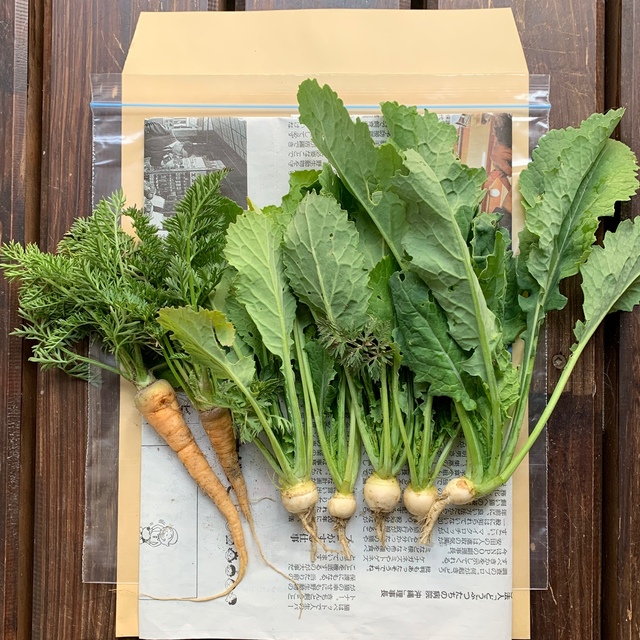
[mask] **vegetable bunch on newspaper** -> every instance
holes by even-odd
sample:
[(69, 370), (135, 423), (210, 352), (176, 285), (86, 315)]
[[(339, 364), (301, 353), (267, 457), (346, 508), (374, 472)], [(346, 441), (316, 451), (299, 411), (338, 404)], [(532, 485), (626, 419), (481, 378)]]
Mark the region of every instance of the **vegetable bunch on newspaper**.
[[(358, 246), (369, 269), (369, 289), (383, 311), (372, 312), (363, 335), (372, 336), (384, 355), (375, 362), (389, 368), (392, 405), (391, 420), (397, 422), (405, 444), (414, 492), (432, 491), (433, 477), (423, 466), (432, 464), (431, 448), (455, 435), (451, 424), (459, 425), (467, 450), (466, 473), (450, 481), (425, 512), (421, 539), (426, 542), (439, 515), (448, 504), (463, 505), (492, 492), (510, 478), (544, 428), (584, 348), (607, 313), (632, 309), (640, 300), (640, 224), (627, 219), (604, 237), (603, 246), (594, 246), (599, 217), (613, 215), (615, 202), (629, 199), (638, 187), (636, 159), (626, 145), (609, 138), (623, 115), (621, 110), (591, 116), (578, 128), (550, 131), (540, 142), (527, 169), (520, 176), (519, 187), (526, 215), (525, 229), (519, 235), (519, 254), (514, 256), (507, 230), (499, 225), (498, 217), (480, 211), (486, 173), (463, 165), (454, 153), (456, 130), (433, 115), (391, 102), (381, 106), (390, 137), (384, 145), (375, 146), (365, 123), (353, 121), (332, 89), (306, 80), (299, 89), (300, 119), (309, 129), (314, 143), (331, 165), (323, 171), (321, 196), (337, 202), (358, 232)], [(561, 310), (567, 301), (558, 288), (561, 281), (580, 272), (584, 294), (583, 319), (576, 324), (571, 355), (543, 413), (524, 444), (518, 447), (541, 327), (548, 312)], [(525, 343), (521, 364), (513, 364), (509, 347), (519, 336)], [(359, 425), (365, 444), (376, 427)], [(374, 318), (386, 318), (384, 333)]]
[[(407, 464), (411, 481), (404, 491), (404, 505), (421, 522), (421, 540), (426, 542), (440, 513), (448, 504), (463, 505), (491, 492), (509, 479), (543, 429), (585, 345), (607, 312), (632, 309), (640, 300), (640, 226), (627, 220), (605, 235), (603, 246), (594, 246), (599, 217), (613, 214), (615, 202), (628, 199), (637, 189), (635, 157), (626, 146), (609, 138), (623, 112), (592, 116), (578, 128), (549, 132), (518, 181), (527, 219), (516, 256), (499, 216), (481, 211), (485, 170), (466, 167), (455, 155), (456, 130), (432, 114), (389, 102), (381, 105), (390, 139), (376, 147), (365, 123), (352, 119), (335, 92), (309, 79), (299, 87), (300, 118), (328, 163), (321, 170), (294, 173), (281, 205), (245, 211), (218, 193), (224, 172), (196, 180), (160, 235), (142, 211), (125, 208), (121, 194), (100, 203), (91, 218), (78, 219), (53, 255), (13, 243), (2, 246), (2, 266), (7, 277), (21, 281), (20, 312), (26, 324), (17, 332), (34, 342), (33, 361), (90, 380), (93, 364), (116, 372), (139, 388), (135, 404), (177, 453), (194, 478), (225, 514), (240, 555), (242, 579), (248, 558), (239, 516), (183, 421), (173, 389), (185, 391), (214, 442), (226, 433), (219, 455), (251, 530), (254, 524), (235, 455), (235, 439), (255, 444), (277, 477), (285, 509), (298, 516), (314, 547), (320, 543), (315, 515), (318, 492), (312, 478), (314, 440), (318, 441), (336, 489), (328, 508), (345, 555), (349, 556), (345, 525), (356, 510), (354, 491), (363, 448), (374, 470), (365, 482), (364, 496), (375, 517), (378, 536), (384, 545), (386, 517), (400, 501), (399, 471)], [(558, 287), (562, 279), (580, 273), (585, 294), (584, 317), (575, 327), (576, 344), (547, 407), (524, 444), (519, 445), (539, 334), (547, 313), (562, 309), (566, 302)], [(438, 493), (435, 483), (458, 436), (464, 439), (467, 455), (466, 472)], [(109, 364), (83, 355), (82, 340), (98, 341), (115, 359)], [(513, 364), (509, 346), (520, 337), (525, 345), (521, 364)], [(118, 226), (123, 214), (131, 217), (136, 241)]]
[[(162, 235), (142, 210), (126, 208), (122, 193), (100, 202), (90, 217), (77, 219), (52, 256), (32, 244), (24, 248), (13, 242), (2, 246), (2, 266), (8, 279), (20, 281), (20, 314), (26, 322), (16, 333), (34, 342), (32, 359), (45, 369), (59, 368), (71, 375), (93, 382), (98, 368), (116, 373), (136, 387), (134, 403), (144, 417), (173, 450), (204, 493), (211, 498), (227, 522), (239, 557), (239, 570), (233, 583), (219, 594), (197, 600), (209, 600), (226, 595), (243, 580), (249, 557), (239, 513), (186, 423), (174, 389), (184, 391), (199, 415), (255, 538), (255, 530), (246, 489), (239, 465), (229, 407), (239, 417), (246, 409), (246, 399), (235, 389), (219, 384), (216, 374), (185, 354), (158, 322), (159, 310), (172, 304), (205, 311), (218, 341), (225, 346), (233, 343), (234, 330), (221, 313), (207, 309), (226, 268), (223, 252), (225, 228), (243, 211), (237, 204), (220, 194), (220, 183), (227, 172), (220, 172), (199, 178), (176, 207), (176, 215), (167, 221)], [(256, 405), (273, 395), (271, 387), (255, 389), (240, 356), (232, 366), (256, 398)], [(97, 342), (112, 359), (86, 355), (84, 340)], [(136, 237), (122, 229), (121, 220), (128, 215)]]

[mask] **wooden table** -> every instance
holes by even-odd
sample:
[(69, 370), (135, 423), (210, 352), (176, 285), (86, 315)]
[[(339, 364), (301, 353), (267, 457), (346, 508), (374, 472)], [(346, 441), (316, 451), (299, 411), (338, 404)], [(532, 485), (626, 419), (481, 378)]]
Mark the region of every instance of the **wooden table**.
[[(639, 544), (640, 437), (638, 433), (640, 368), (640, 315), (612, 318), (585, 355), (549, 426), (549, 590), (533, 593), (532, 624), (534, 640), (639, 639), (640, 633)], [(74, 218), (90, 211), (91, 155), (90, 73), (121, 71), (139, 11), (206, 11), (349, 5), (343, 1), (269, 1), (163, 0), (0, 0), (0, 219), (2, 240), (34, 241), (51, 251)], [(15, 290), (0, 280), (0, 487), (0, 637), (7, 639), (102, 640), (113, 638), (115, 602), (110, 586), (82, 584), (81, 577), (86, 431), (86, 386), (60, 373), (35, 371), (20, 341), (8, 333), (17, 324)], [(624, 104), (628, 109), (619, 137), (640, 152), (640, 0), (424, 0), (418, 1), (360, 0), (359, 6), (430, 10), (503, 6), (513, 7), (531, 72), (552, 75), (552, 127), (574, 125), (595, 110)], [(548, 386), (553, 387), (572, 340), (571, 330), (579, 308), (579, 287), (576, 281), (565, 287), (571, 313), (548, 321)], [(635, 215), (640, 207), (640, 199), (620, 212), (623, 217)]]

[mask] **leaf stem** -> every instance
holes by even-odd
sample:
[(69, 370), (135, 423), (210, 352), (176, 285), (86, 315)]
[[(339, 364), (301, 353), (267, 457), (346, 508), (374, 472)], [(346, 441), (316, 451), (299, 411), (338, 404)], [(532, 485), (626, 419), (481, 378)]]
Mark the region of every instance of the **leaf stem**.
[(227, 375), (247, 399), (255, 413), (266, 435), (273, 450), (273, 454), (280, 468), (279, 476), (288, 486), (292, 486), (297, 483), (299, 479), (291, 468), (289, 462), (272, 430), (271, 426), (259, 405), (251, 393), (237, 377), (233, 373), (231, 370), (227, 369)]
[(414, 489), (419, 490), (427, 487), (430, 481), (429, 465), (427, 463), (429, 459), (429, 452), (431, 447), (432, 431), (433, 403), (433, 396), (428, 394), (423, 411), (422, 430), (422, 438), (419, 458), (421, 462), (420, 467), (420, 472), (417, 483), (412, 482)]
[(434, 483), (446, 461), (447, 458), (456, 440), (457, 435), (449, 438), (446, 444), (443, 448), (437, 461), (435, 465), (431, 470), (431, 473), (424, 486), (429, 486)]
[(468, 416), (466, 411), (460, 402), (454, 400), (454, 404), (460, 423), (466, 443), (467, 451), (467, 477), (475, 483), (481, 481), (484, 471), (482, 446), (478, 439), (477, 434)]
[(525, 342), (525, 349), (521, 366), (519, 396), (513, 416), (511, 420), (508, 432), (500, 459), (500, 471), (504, 469), (510, 462), (513, 456), (522, 427), (524, 419), (534, 367), (541, 326), (543, 322), (541, 305), (537, 305), (533, 319), (529, 324), (534, 328), (531, 334), (531, 338)]
[(337, 466), (343, 473), (347, 464), (347, 455), (348, 441), (346, 417), (346, 383), (344, 376), (340, 376), (337, 400), (337, 414), (335, 427), (337, 431), (337, 437), (335, 440), (335, 449), (334, 453)]
[(361, 451), (359, 433), (355, 418), (355, 408), (351, 407), (350, 411), (349, 434), (346, 463), (343, 475), (343, 486), (340, 487), (340, 490), (345, 493), (352, 493), (357, 479), (361, 457)]
[(83, 356), (65, 348), (59, 349), (65, 353), (66, 353), (74, 359), (91, 366), (95, 366), (119, 376), (121, 376), (131, 382), (133, 381), (124, 375), (122, 370), (95, 359)]
[(368, 457), (371, 462), (374, 469), (379, 469), (381, 462), (380, 455), (376, 450), (367, 426), (366, 421), (362, 413), (362, 408), (358, 400), (358, 393), (352, 377), (349, 371), (345, 368), (344, 373), (349, 389), (351, 400), (355, 409), (355, 416), (360, 435)]
[[(297, 456), (296, 465), (296, 471), (306, 477), (310, 477), (313, 461), (313, 421), (315, 417), (316, 424), (320, 424), (322, 418), (319, 411), (314, 391), (308, 358), (304, 346), (305, 338), (297, 318), (293, 326), (294, 343), (298, 360), (305, 412), (305, 425), (300, 425), (301, 429), (300, 437), (303, 447), (295, 452), (303, 451), (303, 456)], [(302, 461), (299, 465), (298, 460)]]
[(392, 466), (391, 460), (392, 456), (391, 445), (391, 430), (389, 408), (387, 366), (381, 367), (380, 382), (382, 417), (382, 434), (380, 442), (380, 455), (381, 463), (380, 467), (377, 471), (382, 478), (388, 478), (391, 476)]
[(598, 326), (594, 326), (574, 347), (565, 367), (543, 412), (524, 445), (500, 474), (486, 482), (475, 485), (477, 496), (486, 495), (505, 483), (513, 474), (526, 456), (546, 425), (562, 394), (572, 372), (575, 367), (580, 356)]
[(418, 468), (420, 456), (414, 456), (413, 447), (413, 438), (410, 438), (403, 420), (398, 423), (398, 424), (405, 451), (406, 451), (406, 457), (408, 462), (409, 472), (412, 486), (417, 487), (419, 483), (419, 473)]

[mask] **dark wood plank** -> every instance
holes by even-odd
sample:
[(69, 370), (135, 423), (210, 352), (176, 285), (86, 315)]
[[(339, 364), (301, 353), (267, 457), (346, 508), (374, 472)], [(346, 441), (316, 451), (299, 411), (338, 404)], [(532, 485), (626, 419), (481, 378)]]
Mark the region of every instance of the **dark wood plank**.
[[(0, 412), (0, 453), (0, 551), (2, 559), (0, 566), (0, 637), (9, 640), (20, 640), (29, 637), (30, 629), (32, 547), (31, 543), (33, 512), (31, 501), (33, 414), (30, 403), (32, 399), (33, 369), (24, 363), (21, 340), (9, 334), (20, 323), (16, 313), (17, 289), (0, 276)], [(27, 130), (27, 94), (29, 27), (29, 6), (27, 0), (1, 0), (0, 5), (0, 240), (23, 242), (29, 236), (25, 218), (26, 206)], [(30, 389), (25, 398), (24, 389)]]
[[(75, 216), (88, 214), (91, 206), (91, 149), (90, 74), (121, 71), (139, 11), (207, 10), (207, 0), (147, 0), (112, 2), (104, 0), (44, 0), (44, 22), (47, 35), (44, 52), (44, 76), (42, 194), (43, 219), (40, 229), (40, 246), (52, 251)], [(41, 375), (38, 392), (37, 456), (34, 573), (33, 638), (56, 640), (67, 638), (93, 640), (111, 639), (114, 635), (115, 600), (110, 585), (81, 584), (84, 496), (84, 473), (87, 420), (86, 386), (57, 372)]]
[[(589, 347), (548, 427), (549, 450), (549, 591), (532, 592), (532, 638), (548, 640), (587, 640), (600, 638), (601, 507), (602, 401), (602, 359), (603, 343), (600, 335)], [(512, 7), (518, 25), (530, 72), (551, 75), (551, 127), (575, 126), (582, 119), (603, 106), (603, 4), (598, 0), (546, 0), (534, 3), (518, 0), (440, 0), (439, 8)], [(548, 317), (548, 387), (552, 390), (560, 371), (552, 365), (556, 354), (567, 358), (573, 337), (572, 329), (580, 311), (580, 289), (575, 280), (564, 289), (570, 301), (564, 312)]]
[[(600, 638), (601, 586), (602, 415), (603, 411), (603, 341), (600, 333), (595, 337), (576, 371), (562, 401), (548, 427), (549, 453), (548, 497), (549, 501), (549, 590), (532, 593), (532, 637), (548, 640), (595, 640)], [(513, 6), (531, 73), (551, 74), (551, 127), (561, 127), (576, 124), (591, 113), (603, 109), (603, 22), (602, 3), (596, 0), (553, 0), (539, 3), (514, 2)], [(567, 309), (550, 317), (548, 325), (548, 390), (553, 389), (561, 370), (554, 368), (554, 355), (560, 354), (566, 358), (573, 339), (573, 325), (580, 315), (581, 295), (578, 283), (575, 279), (564, 288), (569, 300)]]
[[(611, 340), (618, 342), (617, 361), (611, 358), (612, 401), (605, 420), (604, 499), (603, 637), (607, 640), (630, 640), (640, 637), (640, 585), (637, 580), (640, 567), (640, 549), (638, 545), (638, 533), (640, 518), (636, 497), (640, 487), (640, 434), (638, 427), (640, 416), (640, 400), (636, 391), (640, 384), (640, 364), (637, 359), (640, 348), (640, 313), (623, 313), (612, 319), (609, 325)], [(607, 82), (609, 107), (623, 106), (627, 109), (620, 128), (620, 139), (631, 147), (636, 155), (640, 154), (640, 99), (638, 95), (638, 84), (640, 80), (640, 6), (637, 1), (607, 4), (608, 43), (607, 72), (613, 77)], [(621, 218), (633, 218), (640, 215), (640, 201), (637, 195), (635, 200), (622, 207)]]
[[(619, 566), (619, 556), (624, 556), (628, 550), (628, 539), (622, 532), (623, 527), (619, 489), (620, 467), (619, 391), (620, 383), (620, 314), (615, 314), (606, 318), (604, 331), (609, 348), (605, 355), (605, 398), (603, 430), (603, 491), (607, 492), (603, 503), (603, 537), (602, 606), (602, 637), (610, 640), (623, 637), (620, 633), (627, 614), (621, 607), (621, 602), (629, 602), (628, 576), (623, 565), (621, 572)], [(606, 4), (605, 63), (605, 108), (620, 106), (620, 67), (622, 3), (616, 2)], [(632, 440), (629, 450), (632, 454), (635, 448)]]
[(411, 8), (411, 4), (410, 0), (312, 0), (240, 0), (236, 2), (235, 10), (244, 10), (248, 11), (259, 10), (298, 9), (325, 8), (391, 9), (407, 9)]

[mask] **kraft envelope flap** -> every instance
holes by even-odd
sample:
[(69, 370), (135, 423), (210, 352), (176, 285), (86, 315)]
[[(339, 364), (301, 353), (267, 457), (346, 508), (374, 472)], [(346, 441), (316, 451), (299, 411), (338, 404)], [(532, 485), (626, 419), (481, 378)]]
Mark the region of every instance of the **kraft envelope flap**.
[[(140, 198), (142, 190), (142, 123), (146, 117), (178, 114), (181, 105), (229, 105), (228, 111), (216, 110), (216, 115), (238, 114), (237, 105), (297, 105), (296, 94), (300, 80), (311, 76), (330, 84), (347, 103), (376, 104), (383, 100), (395, 100), (405, 104), (449, 104), (454, 95), (458, 104), (528, 104), (528, 70), (511, 9), (427, 11), (317, 9), (290, 11), (141, 13), (122, 74), (123, 136), (130, 143), (123, 146), (123, 187), (131, 204)], [(121, 451), (130, 451), (120, 464), (119, 495), (117, 636), (137, 636), (137, 574), (139, 511), (139, 418), (130, 401), (130, 390), (125, 384), (121, 400)], [(514, 592), (514, 638), (529, 638), (529, 591)], [(522, 551), (520, 570), (528, 580), (528, 512), (514, 514), (514, 531), (520, 526), (522, 530), (514, 536), (514, 560), (519, 538)], [(528, 470), (524, 464), (517, 472), (528, 504)], [(520, 136), (525, 160), (529, 149), (527, 129)], [(514, 177), (517, 163), (514, 137)]]
[[(346, 101), (362, 99), (366, 89), (376, 89), (376, 103), (383, 99), (404, 100), (419, 87), (432, 94), (436, 86), (442, 88), (444, 77), (467, 77), (463, 84), (489, 94), (498, 89), (503, 97), (508, 88), (497, 80), (487, 81), (487, 75), (499, 78), (528, 74), (527, 66), (511, 9), (428, 11), (316, 9), (300, 11), (141, 13), (123, 72), (123, 91), (126, 103), (145, 103), (155, 99), (157, 104), (194, 103), (295, 104), (295, 93), (301, 79), (312, 76), (328, 82)], [(437, 86), (426, 82), (424, 78), (431, 75), (440, 76)], [(158, 87), (157, 77), (173, 79)], [(203, 76), (211, 79), (203, 84)], [(416, 76), (424, 79), (417, 84)]]
[(202, 75), (223, 76), (246, 75), (304, 75), (331, 73), (377, 75), (418, 74), (510, 74), (527, 73), (527, 67), (511, 9), (427, 11), (316, 9), (300, 11), (142, 13), (124, 67), (123, 75)]

